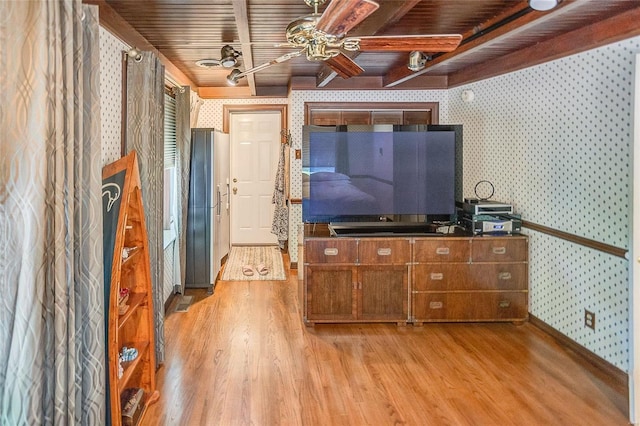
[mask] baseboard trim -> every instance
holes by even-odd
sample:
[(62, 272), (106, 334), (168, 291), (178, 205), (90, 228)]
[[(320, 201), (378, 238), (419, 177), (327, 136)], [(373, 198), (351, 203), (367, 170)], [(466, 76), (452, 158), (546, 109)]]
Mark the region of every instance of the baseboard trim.
[(598, 375), (601, 379), (626, 398), (628, 403), (629, 378), (627, 373), (571, 339), (535, 316), (529, 314), (529, 322), (544, 332), (548, 334), (560, 343), (578, 355), (591, 366), (593, 367), (594, 373)]
[(178, 293), (172, 293), (167, 299), (164, 304), (164, 312), (165, 316), (166, 316), (172, 303), (175, 298), (177, 294)]

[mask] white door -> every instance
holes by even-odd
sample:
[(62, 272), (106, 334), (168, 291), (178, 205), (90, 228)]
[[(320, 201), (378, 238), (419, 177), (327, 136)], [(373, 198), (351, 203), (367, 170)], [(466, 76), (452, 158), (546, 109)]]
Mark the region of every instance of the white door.
[(279, 156), (281, 124), (281, 113), (273, 111), (263, 112), (231, 113), (230, 118), (231, 168), (231, 192), (230, 196), (231, 210), (231, 245), (270, 244), (277, 244), (277, 238), (271, 231), (274, 207), (272, 199)]

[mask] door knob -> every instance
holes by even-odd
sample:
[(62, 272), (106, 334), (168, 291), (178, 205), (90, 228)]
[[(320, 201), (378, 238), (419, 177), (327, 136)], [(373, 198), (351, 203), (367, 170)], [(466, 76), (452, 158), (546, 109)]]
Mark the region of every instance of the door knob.
[(237, 194), (237, 187), (233, 187), (233, 193), (236, 194)]
[(233, 181), (235, 183), (237, 183), (237, 178), (234, 178)]

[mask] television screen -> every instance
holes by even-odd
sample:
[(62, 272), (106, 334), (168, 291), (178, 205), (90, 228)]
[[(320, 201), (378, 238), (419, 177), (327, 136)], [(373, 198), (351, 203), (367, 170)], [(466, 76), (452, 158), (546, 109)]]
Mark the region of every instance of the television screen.
[(303, 221), (308, 222), (325, 222), (351, 220), (372, 220), (395, 215), (452, 215), (455, 211), (456, 177), (456, 132), (453, 128), (433, 129), (434, 126), (361, 126), (341, 126), (333, 127), (305, 126), (303, 141)]

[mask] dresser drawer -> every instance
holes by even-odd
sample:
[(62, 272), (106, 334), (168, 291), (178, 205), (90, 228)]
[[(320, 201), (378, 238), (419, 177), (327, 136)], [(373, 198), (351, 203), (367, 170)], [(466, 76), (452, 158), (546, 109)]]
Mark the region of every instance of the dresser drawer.
[(349, 239), (329, 238), (322, 238), (318, 239), (309, 239), (305, 241), (304, 256), (305, 264), (326, 263), (334, 263), (355, 264), (357, 260), (357, 244), (356, 240)]
[(426, 238), (428, 239), (416, 239), (414, 246), (414, 262), (468, 262), (470, 257), (470, 244), (469, 239)]
[(527, 241), (525, 238), (511, 237), (494, 238), (478, 237), (472, 240), (471, 247), (471, 254), (472, 262), (510, 262), (527, 261)]
[(410, 262), (410, 244), (409, 240), (395, 239), (367, 239), (360, 240), (358, 249), (359, 255), (359, 262), (362, 264), (405, 264)]
[(491, 320), (506, 321), (522, 320), (528, 318), (527, 292), (461, 292), (457, 293), (413, 293), (413, 316), (415, 321), (487, 321)]
[(465, 263), (456, 264), (454, 263), (434, 263), (430, 264), (420, 264), (414, 265), (413, 282), (413, 291), (438, 291), (461, 290), (468, 290), (472, 284), (469, 281), (469, 264)]
[(526, 263), (488, 263), (486, 264), (471, 264), (469, 277), (472, 288), (480, 290), (527, 290), (528, 286), (528, 269)]

